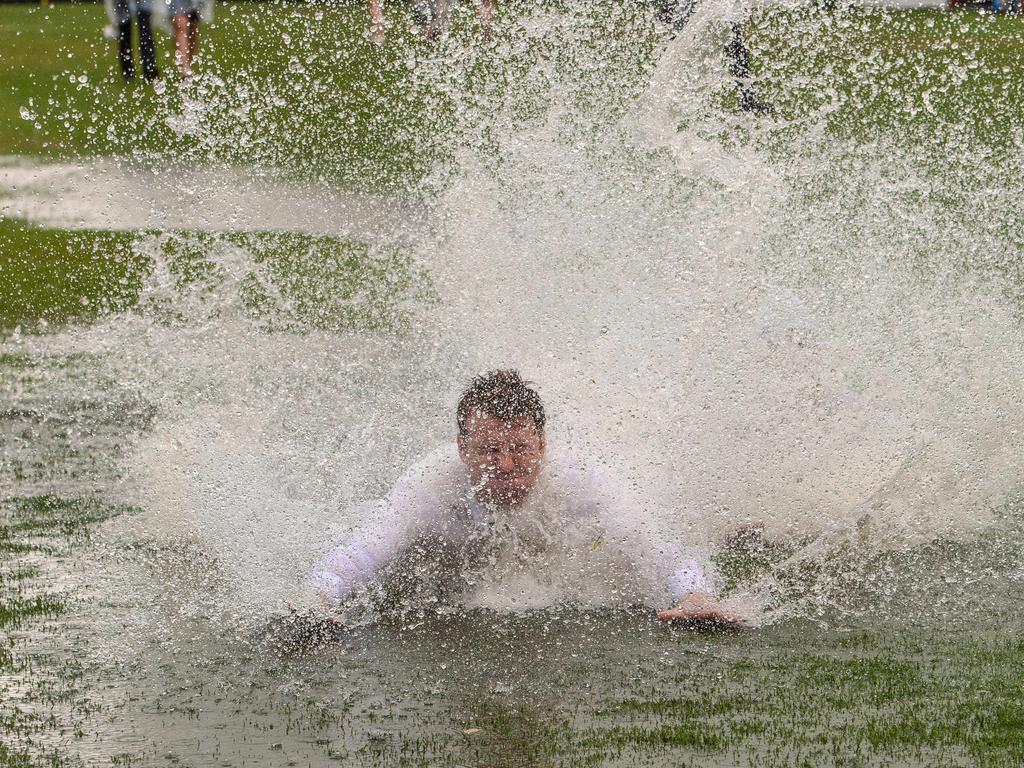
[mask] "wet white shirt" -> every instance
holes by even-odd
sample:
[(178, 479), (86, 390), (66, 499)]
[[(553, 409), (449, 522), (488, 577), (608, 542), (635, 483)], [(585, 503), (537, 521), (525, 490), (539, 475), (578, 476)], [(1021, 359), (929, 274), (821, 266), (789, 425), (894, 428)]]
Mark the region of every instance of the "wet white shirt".
[(362, 590), (384, 566), (414, 547), (449, 564), (448, 577), (456, 581), (464, 605), (499, 608), (530, 608), (562, 603), (595, 606), (642, 604), (666, 608), (690, 591), (716, 592), (715, 578), (704, 558), (692, 551), (687, 554), (664, 533), (649, 512), (607, 467), (567, 454), (548, 454), (535, 486), (525, 500), (513, 508), (492, 507), (476, 500), (470, 490), (467, 471), (454, 446), (431, 454), (408, 470), (385, 499), (368, 509), (368, 519), (344, 543), (330, 551), (313, 569), (312, 584), (336, 606)]

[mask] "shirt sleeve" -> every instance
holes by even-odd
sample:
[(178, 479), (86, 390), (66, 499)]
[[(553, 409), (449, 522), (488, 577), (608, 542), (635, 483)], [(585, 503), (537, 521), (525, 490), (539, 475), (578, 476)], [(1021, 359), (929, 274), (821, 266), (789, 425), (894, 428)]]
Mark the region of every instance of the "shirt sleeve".
[(715, 595), (719, 592), (719, 587), (720, 578), (704, 553), (687, 552), (670, 544), (670, 550), (675, 550), (673, 560), (676, 564), (675, 568), (668, 580), (669, 591), (673, 601), (677, 601), (687, 594), (694, 592), (703, 592)]
[(311, 585), (335, 607), (367, 584), (381, 568), (402, 550), (404, 544), (403, 525), (388, 499), (374, 504), (365, 505), (360, 510), (368, 519), (343, 543), (332, 549), (315, 565), (311, 574)]
[(451, 457), (445, 452), (438, 452), (411, 467), (396, 484), (386, 499), (362, 506), (356, 513), (364, 520), (344, 543), (330, 550), (313, 568), (310, 578), (311, 585), (335, 607), (368, 584), (381, 568), (400, 554), (440, 511), (446, 478), (450, 471)]

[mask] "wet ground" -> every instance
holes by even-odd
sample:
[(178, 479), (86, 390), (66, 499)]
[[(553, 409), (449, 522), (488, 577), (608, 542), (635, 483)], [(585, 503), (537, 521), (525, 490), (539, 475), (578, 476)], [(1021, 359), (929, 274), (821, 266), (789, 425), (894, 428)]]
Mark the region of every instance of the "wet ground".
[(41, 163), (17, 157), (0, 157), (0, 216), (57, 227), (124, 230), (185, 229), (215, 232), (269, 230), (350, 237), (370, 242), (413, 236), (427, 225), (427, 212), (421, 207), (395, 198), (279, 181), (239, 170), (178, 166), (146, 167), (109, 160), (95, 160), (78, 163)]
[[(674, 98), (652, 102), (667, 118), (641, 127), (668, 138), (679, 166), (665, 170), (658, 144), (579, 150), (576, 131), (512, 130), (494, 178), (470, 164), (438, 209), (451, 234), (407, 257), (374, 254), (368, 244), (418, 242), (424, 215), (414, 204), (221, 168), (229, 159), (274, 168), (239, 139), (261, 115), (270, 159), (291, 142), (297, 179), (359, 177), (375, 167), (347, 151), (302, 154), (340, 133), (323, 115), (349, 115), (348, 95), (381, 93), (313, 76), (278, 113), (244, 89), (210, 96), (254, 108), (226, 117), (206, 164), (187, 172), (159, 163), (0, 164), (0, 213), (74, 230), (42, 232), (5, 220), (4, 300), (0, 354), (0, 765), (814, 766), (1017, 766), (1024, 763), (1024, 641), (1022, 635), (1024, 516), (1019, 497), (1019, 236), (1013, 207), (990, 193), (1020, 180), (996, 133), (1013, 127), (1013, 20), (971, 16), (853, 17), (767, 20), (761, 34), (785, 42), (773, 58), (780, 147), (804, 110), (814, 118), (779, 169), (753, 149), (727, 153), (716, 137), (723, 124), (747, 132), (747, 117), (712, 111), (704, 128), (682, 133)], [(740, 634), (704, 635), (658, 626), (646, 613), (412, 611), (368, 625), (335, 630), (239, 584), (231, 552), (294, 576), (313, 553), (288, 526), (309, 516), (302, 503), (273, 518), (292, 497), (342, 509), (379, 494), (426, 443), (451, 428), (447, 407), (465, 375), (497, 360), (525, 360), (543, 379), (564, 425), (578, 403), (596, 403), (588, 414), (655, 477), (707, 486), (678, 507), (727, 522), (754, 509), (780, 529), (799, 516), (799, 534), (847, 524), (849, 510), (876, 512), (877, 523), (804, 551), (762, 594), (772, 604), (765, 625)], [(295, 30), (309, 70), (360, 46), (363, 11), (352, 5), (348, 29), (313, 6), (288, 6), (283, 23), (265, 6), (238, 5), (206, 39), (275, 42), (283, 72)], [(626, 76), (647, 33), (621, 37), (609, 58), (560, 61), (569, 89), (553, 89), (551, 104), (588, 102), (598, 83), (617, 100), (638, 86)], [(497, 103), (517, 81), (533, 104), (533, 85), (551, 76), (542, 30), (560, 28), (550, 14), (526, 23), (510, 51), (526, 63), (496, 80)], [(739, 589), (802, 543), (790, 540), (773, 555), (731, 563)], [(674, 84), (682, 73), (711, 73), (695, 50), (676, 44), (664, 68)], [(63, 100), (43, 115), (46, 141), (95, 122), (63, 117)], [(470, 98), (465, 135), (475, 137), (476, 91), (458, 80), (463, 70), (442, 60), (427, 74), (450, 76)], [(851, 93), (833, 115), (839, 139), (818, 121), (818, 95)], [(609, 6), (588, 6), (595, 50), (607, 50)], [(802, 56), (860, 47), (849, 62), (805, 67)], [(957, 128), (910, 119), (935, 98)], [(354, 132), (346, 140), (391, 163), (402, 142), (371, 145)], [(82, 41), (74, 54), (107, 73), (110, 52)], [(961, 137), (977, 125), (993, 133), (994, 158)], [(93, 8), (48, 32), (63, 47)], [(121, 94), (110, 85), (65, 94), (72, 102)], [(888, 124), (878, 99), (905, 76)], [(396, 79), (390, 104), (404, 104), (414, 80)], [(410, 140), (410, 174), (432, 156)], [(358, 57), (347, 63), (358, 75), (388, 73)], [(385, 124), (370, 123), (376, 141), (396, 138)], [(930, 171), (915, 151), (942, 159)], [(806, 88), (815, 98), (787, 105)]]
[(1013, 609), (1013, 570), (1003, 570), (1002, 612), (911, 621), (894, 604), (844, 617), (821, 600), (821, 616), (806, 615), (747, 632), (711, 636), (666, 629), (645, 613), (600, 613), (553, 610), (515, 616), (484, 612), (410, 613), (369, 626), (312, 631), (304, 615), (274, 609), (258, 615), (231, 602), (220, 563), (200, 542), (140, 532), (124, 476), (124, 454), (153, 421), (153, 408), (103, 375), (104, 361), (89, 357), (7, 353), (2, 359), (3, 526), (0, 541), (3, 574), (0, 720), (4, 725), (0, 765), (260, 765), (1016, 765), (1024, 756), (1017, 736), (1023, 723), (1020, 622)]

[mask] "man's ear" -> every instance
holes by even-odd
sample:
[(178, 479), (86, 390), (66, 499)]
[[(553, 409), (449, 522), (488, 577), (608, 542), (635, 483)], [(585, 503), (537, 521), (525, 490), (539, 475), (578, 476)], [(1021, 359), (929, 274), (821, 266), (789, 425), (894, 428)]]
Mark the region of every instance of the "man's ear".
[(546, 433), (542, 430), (540, 432), (539, 439), (540, 449), (543, 454), (546, 450)]
[(463, 463), (468, 463), (467, 456), (468, 447), (466, 437), (464, 434), (460, 433), (457, 436), (457, 445), (459, 456)]

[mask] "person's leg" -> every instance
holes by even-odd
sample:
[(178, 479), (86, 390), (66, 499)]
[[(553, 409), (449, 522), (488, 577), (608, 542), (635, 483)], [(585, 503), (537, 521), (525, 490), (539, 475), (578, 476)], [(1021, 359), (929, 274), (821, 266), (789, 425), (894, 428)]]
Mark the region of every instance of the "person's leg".
[(383, 44), (385, 37), (385, 21), (383, 11), (383, 0), (369, 0), (370, 32), (370, 41), (378, 45)]
[(495, 0), (476, 0), (475, 4), (478, 19), (479, 19), (483, 36), (486, 40), (490, 40), (492, 36), (492, 29), (495, 10)]
[(157, 67), (150, 15), (148, 11), (139, 10), (137, 16), (140, 58), (142, 63), (143, 73), (146, 80), (156, 80), (159, 76), (159, 71)]
[[(750, 55), (743, 39), (741, 25), (734, 22), (729, 25), (730, 38), (725, 50), (730, 62), (731, 73), (735, 79), (739, 93), (740, 106), (744, 111), (757, 112), (770, 112), (770, 106), (758, 99), (753, 89), (750, 65)], [(682, 30), (696, 11), (699, 0), (661, 0), (657, 6), (659, 19), (670, 25), (674, 34)]]
[(188, 43), (189, 58), (190, 66), (197, 53), (198, 45), (198, 32), (200, 21), (200, 17), (199, 13), (195, 11), (189, 14)]
[(172, 16), (172, 23), (175, 45), (175, 58), (182, 75), (188, 75), (191, 67), (190, 41), (190, 27), (189, 14), (179, 13)]
[(124, 80), (131, 80), (134, 76), (134, 69), (132, 51), (132, 14), (127, 0), (113, 0), (112, 19), (116, 34), (118, 65)]
[(731, 72), (736, 81), (739, 92), (740, 106), (744, 111), (759, 112), (766, 112), (770, 108), (759, 99), (753, 91), (750, 64), (750, 55), (743, 39), (741, 27), (738, 23), (730, 23), (730, 39), (726, 46), (726, 53), (730, 60), (730, 66)]
[(430, 18), (425, 31), (425, 35), (426, 39), (433, 42), (438, 40), (446, 30), (448, 22), (448, 16), (449, 10), (447, 0), (430, 0)]
[(132, 27), (131, 18), (123, 21), (119, 21), (117, 28), (118, 58), (121, 74), (125, 80), (132, 80), (134, 76), (134, 69), (132, 49)]
[(671, 27), (674, 37), (686, 24), (696, 9), (698, 0), (657, 0), (655, 4), (656, 17), (659, 21)]

